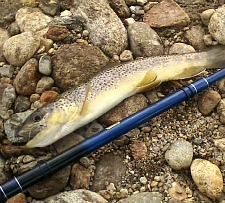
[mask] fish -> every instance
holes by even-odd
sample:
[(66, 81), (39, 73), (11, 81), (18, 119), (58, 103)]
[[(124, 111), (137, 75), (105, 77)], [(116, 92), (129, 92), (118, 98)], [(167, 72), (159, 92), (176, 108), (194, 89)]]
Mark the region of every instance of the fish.
[(142, 59), (120, 64), (116, 66), (104, 69), (90, 79), (76, 87), (69, 90), (61, 94), (58, 100), (43, 106), (32, 113), (19, 128), (17, 135), (22, 137), (28, 141), (24, 146), (28, 148), (43, 147), (50, 145), (79, 128), (96, 119), (114, 107), (125, 99), (137, 93), (144, 92), (158, 86), (163, 82), (188, 78), (198, 75), (207, 69), (219, 69), (224, 67), (225, 63), (225, 46), (219, 45), (205, 51), (184, 54), (153, 56), (155, 57), (147, 57)]

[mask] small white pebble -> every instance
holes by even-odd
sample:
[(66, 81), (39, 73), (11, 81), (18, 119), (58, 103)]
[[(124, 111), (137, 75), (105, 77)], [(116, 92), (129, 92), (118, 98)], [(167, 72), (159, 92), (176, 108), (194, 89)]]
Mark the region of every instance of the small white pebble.
[(147, 178), (145, 177), (141, 177), (140, 180), (140, 181), (144, 186), (147, 182)]

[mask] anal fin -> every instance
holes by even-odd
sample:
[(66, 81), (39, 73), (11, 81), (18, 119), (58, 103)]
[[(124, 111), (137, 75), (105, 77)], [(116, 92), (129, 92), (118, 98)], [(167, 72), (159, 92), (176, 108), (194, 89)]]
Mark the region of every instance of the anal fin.
[(171, 78), (171, 80), (175, 80), (184, 79), (188, 78), (193, 77), (203, 72), (203, 70), (204, 72), (206, 68), (202, 66), (195, 67), (193, 66), (194, 67), (185, 68), (182, 73), (176, 75)]
[(143, 79), (141, 81), (136, 87), (136, 91), (137, 93), (147, 91), (155, 87), (156, 87), (161, 84), (161, 81), (159, 80), (157, 80), (157, 75), (153, 70), (149, 70), (145, 75)]

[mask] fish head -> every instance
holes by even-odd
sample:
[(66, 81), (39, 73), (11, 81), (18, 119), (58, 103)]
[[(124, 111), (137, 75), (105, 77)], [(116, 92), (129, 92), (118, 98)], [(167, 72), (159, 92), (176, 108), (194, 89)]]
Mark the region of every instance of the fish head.
[[(51, 103), (33, 112), (25, 121), (19, 128), (17, 132), (17, 136), (21, 137), (28, 142), (26, 143), (26, 147), (29, 148), (40, 147), (44, 147), (53, 143), (65, 135), (65, 126), (70, 120), (71, 111), (69, 111), (66, 109), (62, 107), (57, 106), (53, 103)], [(74, 110), (72, 109), (70, 108), (70, 110)]]

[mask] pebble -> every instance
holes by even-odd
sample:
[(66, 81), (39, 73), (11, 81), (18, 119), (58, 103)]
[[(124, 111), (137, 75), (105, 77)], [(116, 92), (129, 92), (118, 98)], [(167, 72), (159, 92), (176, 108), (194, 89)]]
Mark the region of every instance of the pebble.
[(5, 61), (5, 59), (3, 53), (3, 45), (6, 40), (10, 37), (8, 31), (7, 30), (0, 27), (0, 61)]
[(219, 90), (221, 93), (225, 93), (225, 78), (221, 79), (220, 81), (218, 81), (217, 85), (219, 89)]
[(215, 40), (220, 43), (224, 45), (225, 45), (225, 37), (223, 33), (224, 33), (225, 25), (225, 7), (223, 6), (221, 7), (219, 7), (212, 15), (209, 22), (208, 28), (210, 33)]
[(214, 142), (215, 146), (220, 150), (224, 152), (225, 150), (225, 138), (220, 138), (222, 139), (215, 139)]
[(41, 95), (40, 100), (41, 103), (46, 104), (44, 103), (49, 103), (55, 101), (59, 98), (59, 93), (55, 91), (51, 90), (46, 90), (48, 91), (44, 91)]
[(134, 194), (130, 196), (125, 199), (120, 200), (119, 203), (141, 203), (139, 202), (148, 203), (162, 203), (162, 195), (158, 192), (142, 192), (140, 193)]
[(86, 138), (92, 137), (94, 135), (102, 131), (103, 129), (104, 131), (104, 127), (96, 121), (94, 121), (92, 122), (86, 126), (86, 129), (82, 131), (83, 136)]
[(40, 95), (38, 94), (32, 94), (30, 97), (30, 102), (33, 103), (36, 101), (38, 101), (40, 99)]
[(38, 94), (42, 93), (47, 90), (49, 90), (53, 87), (54, 83), (54, 81), (51, 77), (45, 76), (43, 76), (37, 83), (35, 93), (39, 93)]
[(147, 184), (148, 181), (146, 177), (142, 177), (141, 176), (140, 181), (143, 185)]
[(4, 77), (11, 78), (13, 77), (14, 69), (15, 68), (11, 65), (2, 65), (4, 66), (0, 67), (0, 77)]
[(214, 45), (213, 44), (213, 40), (211, 35), (209, 34), (203, 36), (203, 40), (206, 46)]
[(10, 177), (10, 174), (6, 172), (5, 167), (4, 169), (5, 161), (1, 156), (0, 158), (0, 184), (2, 184), (6, 182)]
[(128, 33), (131, 50), (135, 57), (144, 56), (154, 56), (163, 54), (163, 46), (162, 46), (160, 37), (158, 36), (156, 32), (145, 23), (141, 22), (135, 22), (128, 27)]
[(185, 38), (195, 49), (200, 50), (204, 49), (205, 45), (203, 37), (204, 37), (205, 32), (203, 27), (199, 25), (195, 25), (197, 26), (193, 26), (188, 30), (187, 30), (185, 34)]
[(104, 67), (108, 62), (108, 58), (100, 50), (100, 49), (95, 46), (91, 46), (82, 44), (69, 44), (65, 45), (62, 45), (52, 58), (52, 62), (54, 67), (52, 74), (52, 76), (55, 82), (56, 86), (60, 88), (60, 90), (67, 90), (72, 87), (78, 86), (80, 84), (85, 81)]
[(137, 5), (144, 6), (147, 2), (148, 4), (148, 0), (137, 0)]
[(87, 22), (87, 28), (90, 32), (89, 36), (89, 40), (95, 45), (99, 47), (106, 55), (112, 56), (115, 54), (119, 55), (127, 46), (128, 42), (126, 29), (123, 24), (119, 18), (110, 7), (106, 0), (84, 0), (78, 4), (75, 8), (71, 8), (71, 12), (75, 15), (81, 15)]
[(74, 190), (66, 192), (63, 192), (49, 198), (45, 200), (45, 203), (82, 203), (94, 202), (95, 203), (107, 203), (108, 201), (103, 198), (103, 197), (96, 193), (88, 190), (80, 189), (78, 190)]
[(190, 143), (185, 140), (181, 139), (172, 143), (165, 153), (165, 158), (170, 167), (176, 170), (179, 170), (188, 168), (191, 164), (193, 156), (193, 149), (191, 143)]
[(39, 72), (45, 75), (50, 75), (52, 71), (51, 60), (50, 56), (46, 55), (42, 56), (41, 56), (39, 61), (39, 65), (38, 69), (39, 67)]
[(15, 102), (14, 107), (16, 113), (23, 112), (27, 110), (31, 107), (31, 105), (29, 97), (23, 96), (24, 95), (20, 95), (16, 98)]
[(3, 52), (4, 56), (11, 65), (16, 66), (21, 66), (32, 57), (39, 47), (40, 45), (40, 40), (36, 35), (29, 31), (30, 32), (25, 32), (9, 38), (10, 39), (7, 39), (3, 45)]
[(47, 177), (43, 180), (28, 188), (28, 190), (27, 190), (32, 197), (38, 199), (43, 199), (56, 194), (63, 190), (66, 186), (69, 179), (71, 167), (69, 166), (66, 167), (55, 173), (52, 176), (48, 177)]
[(147, 147), (145, 143), (145, 142), (140, 141), (136, 140), (134, 142), (133, 140), (133, 144), (132, 142), (129, 147), (131, 151), (132, 155), (133, 156), (135, 160), (139, 160), (145, 158), (146, 158), (147, 154)]
[(48, 25), (52, 20), (52, 18), (42, 13), (43, 12), (39, 9), (37, 8), (25, 7), (18, 10), (15, 17), (17, 23), (19, 27), (21, 32), (25, 32), (29, 31), (30, 32), (34, 32), (42, 30), (48, 26)]
[(96, 191), (98, 191), (106, 189), (106, 183), (114, 183), (115, 186), (122, 181), (122, 177), (124, 177), (127, 169), (122, 155), (118, 154), (114, 154), (112, 151), (111, 153), (107, 153), (103, 155), (96, 165), (96, 170), (93, 179), (91, 190)]
[(70, 32), (69, 31), (66, 27), (62, 26), (58, 26), (56, 25), (54, 26), (50, 26), (48, 29), (47, 34), (46, 32), (46, 37), (52, 40), (58, 42), (56, 41), (60, 41), (64, 39), (69, 36)]
[(225, 99), (223, 99), (225, 98), (221, 99), (217, 107), (217, 112), (219, 115), (219, 119), (222, 124), (225, 124)]
[(27, 142), (27, 139), (26, 139), (22, 137), (18, 137), (16, 133), (17, 128), (23, 123), (26, 119), (33, 111), (31, 110), (27, 110), (27, 111), (19, 113), (16, 113), (11, 116), (4, 124), (4, 128), (6, 136), (9, 141), (13, 143)]
[(121, 103), (103, 115), (99, 118), (100, 122), (101, 122), (107, 125), (112, 125), (120, 121), (130, 115), (148, 106), (147, 100), (145, 96), (142, 94), (137, 94), (133, 96), (130, 96), (132, 97), (126, 99)]
[(165, 0), (154, 6), (148, 11), (146, 13), (144, 16), (144, 22), (146, 22), (149, 26), (157, 28), (173, 26), (185, 26), (189, 24), (190, 20), (189, 16), (185, 13), (185, 12), (177, 3), (172, 0)]
[(0, 83), (0, 117), (3, 119), (8, 119), (9, 117), (8, 111), (12, 106), (16, 98), (16, 94), (15, 89), (11, 84), (6, 84)]
[(186, 197), (188, 197), (186, 193), (185, 188), (184, 188), (177, 182), (173, 182), (171, 188), (170, 187), (168, 191), (170, 196), (170, 197), (174, 198), (174, 199), (182, 201), (183, 200), (188, 198)]
[(191, 53), (195, 52), (195, 49), (190, 45), (183, 43), (175, 43), (170, 47), (169, 52), (169, 54), (180, 54)]
[(7, 203), (27, 203), (27, 201), (26, 196), (22, 193), (18, 193), (18, 194), (10, 198), (5, 202)]
[(131, 61), (133, 60), (133, 56), (131, 51), (129, 50), (125, 50), (121, 53), (120, 57), (120, 61), (122, 62), (126, 62)]
[(109, 2), (108, 0), (109, 4), (111, 7), (120, 18), (126, 18), (130, 16), (130, 11), (127, 5), (124, 0), (109, 0)]
[(203, 11), (200, 16), (201, 16), (201, 19), (204, 25), (208, 26), (209, 22), (211, 17), (215, 11), (215, 9), (208, 9), (204, 11)]
[(191, 169), (191, 173), (192, 177), (200, 192), (201, 192), (208, 197), (214, 200), (218, 199), (220, 196), (222, 192), (223, 188), (223, 178), (221, 173), (218, 167), (210, 162), (206, 160), (202, 159), (196, 159), (192, 162)]
[(13, 84), (17, 92), (18, 93), (22, 95), (29, 96), (32, 94), (34, 94), (36, 89), (37, 83), (40, 78), (39, 74), (38, 73), (38, 63), (36, 59), (32, 58), (33, 59), (28, 60), (22, 67), (16, 76), (14, 81)]
[(134, 23), (135, 22), (136, 22), (134, 19), (134, 18), (129, 17), (131, 18), (126, 18), (124, 21), (127, 26), (128, 26)]
[(70, 186), (71, 186), (73, 190), (78, 189), (88, 189), (90, 184), (91, 173), (90, 170), (89, 170), (77, 163), (73, 165), (70, 175)]
[(41, 0), (39, 4), (39, 7), (45, 14), (53, 16), (56, 15), (56, 14), (59, 9), (59, 0), (51, 0), (47, 1), (45, 0)]
[(209, 115), (214, 109), (218, 104), (220, 102), (221, 98), (220, 94), (216, 91), (212, 90), (207, 90), (209, 91), (205, 91), (205, 93), (199, 98), (198, 103), (198, 107), (200, 112), (204, 115)]

